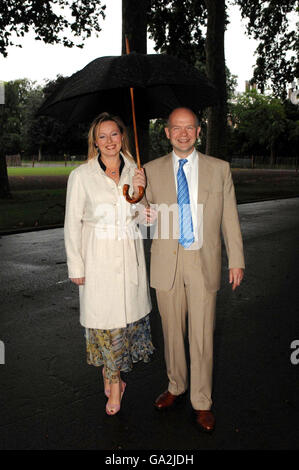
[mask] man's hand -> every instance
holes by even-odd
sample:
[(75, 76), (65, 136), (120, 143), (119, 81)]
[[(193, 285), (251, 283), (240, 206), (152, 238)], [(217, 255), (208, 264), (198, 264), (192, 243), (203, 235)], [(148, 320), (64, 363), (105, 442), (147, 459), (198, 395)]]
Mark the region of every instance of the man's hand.
[(80, 285), (84, 285), (85, 283), (85, 277), (81, 277), (83, 278), (70, 278), (71, 281), (75, 284), (79, 286)]
[(154, 224), (155, 220), (156, 222), (157, 216), (158, 214), (156, 210), (149, 206), (147, 206), (146, 208), (145, 206), (143, 213), (146, 219), (146, 223), (149, 224)]
[(233, 291), (237, 288), (236, 287), (240, 286), (242, 280), (244, 276), (244, 270), (241, 268), (230, 268), (229, 271), (229, 283), (232, 284), (232, 289)]
[(141, 186), (145, 188), (146, 184), (146, 180), (143, 168), (139, 169), (135, 168), (135, 173), (132, 179), (133, 186), (134, 190), (134, 194), (138, 195), (139, 193), (139, 186)]

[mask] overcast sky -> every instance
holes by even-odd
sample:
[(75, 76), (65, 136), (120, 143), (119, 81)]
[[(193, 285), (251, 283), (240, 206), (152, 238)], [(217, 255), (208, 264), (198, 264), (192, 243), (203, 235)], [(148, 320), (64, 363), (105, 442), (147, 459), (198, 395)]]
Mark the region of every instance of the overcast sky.
[[(25, 77), (43, 84), (44, 79), (54, 79), (58, 74), (69, 76), (82, 68), (97, 57), (111, 55), (119, 55), (121, 51), (121, 0), (107, 1), (106, 17), (104, 21), (100, 18), (102, 29), (98, 38), (94, 37), (87, 40), (84, 49), (75, 48), (69, 49), (59, 45), (46, 45), (41, 41), (34, 41), (34, 34), (27, 34), (22, 40), (23, 48), (9, 47), (7, 59), (0, 56), (0, 81), (7, 81)], [(237, 6), (229, 7), (230, 24), (226, 32), (225, 47), (226, 61), (228, 67), (232, 73), (238, 76), (238, 91), (245, 91), (245, 81), (251, 78), (255, 60), (254, 53), (257, 43), (245, 35), (245, 28)], [(148, 53), (154, 53), (153, 42), (148, 41)]]

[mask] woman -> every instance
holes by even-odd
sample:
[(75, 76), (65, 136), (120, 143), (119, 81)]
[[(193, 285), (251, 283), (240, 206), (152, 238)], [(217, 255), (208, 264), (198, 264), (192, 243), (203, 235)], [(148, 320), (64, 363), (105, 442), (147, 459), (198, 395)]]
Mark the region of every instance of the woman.
[(95, 366), (103, 366), (102, 371), (105, 393), (108, 398), (106, 409), (107, 414), (112, 415), (118, 413), (126, 384), (121, 378), (120, 371), (127, 372), (132, 369), (132, 363), (142, 360), (148, 362), (153, 351), (148, 314), (152, 310), (147, 279), (142, 239), (136, 221), (135, 209), (125, 199), (122, 194), (123, 184), (129, 184), (134, 190), (134, 195), (138, 194), (138, 186), (145, 186), (145, 178), (143, 169), (138, 169), (128, 149), (128, 140), (125, 128), (120, 118), (103, 113), (95, 119), (90, 128), (88, 138), (88, 158), (86, 163), (73, 170), (68, 179), (65, 220), (65, 243), (69, 277), (73, 283), (79, 286), (80, 310), (80, 321), (86, 332), (87, 362)]

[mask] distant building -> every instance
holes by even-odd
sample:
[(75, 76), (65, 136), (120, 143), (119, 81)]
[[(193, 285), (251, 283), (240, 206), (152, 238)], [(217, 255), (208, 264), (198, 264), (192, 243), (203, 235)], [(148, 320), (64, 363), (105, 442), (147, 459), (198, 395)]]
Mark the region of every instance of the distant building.
[(288, 90), (288, 99), (295, 105), (299, 104), (299, 80), (297, 77), (297, 84), (294, 80), (291, 85), (291, 86)]
[(245, 82), (245, 90), (246, 92), (251, 90), (256, 89), (256, 85), (255, 83), (251, 83), (251, 81), (247, 80)]
[(5, 95), (4, 82), (2, 81), (0, 81), (0, 104), (5, 104)]

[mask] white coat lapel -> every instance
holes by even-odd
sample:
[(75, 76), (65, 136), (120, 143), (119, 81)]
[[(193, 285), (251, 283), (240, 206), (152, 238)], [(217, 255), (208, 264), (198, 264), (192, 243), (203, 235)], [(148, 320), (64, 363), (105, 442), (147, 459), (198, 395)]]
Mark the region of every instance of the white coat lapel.
[(98, 157), (94, 157), (88, 161), (89, 169), (92, 174), (97, 174), (99, 175), (104, 174), (104, 173), (100, 166), (98, 162)]

